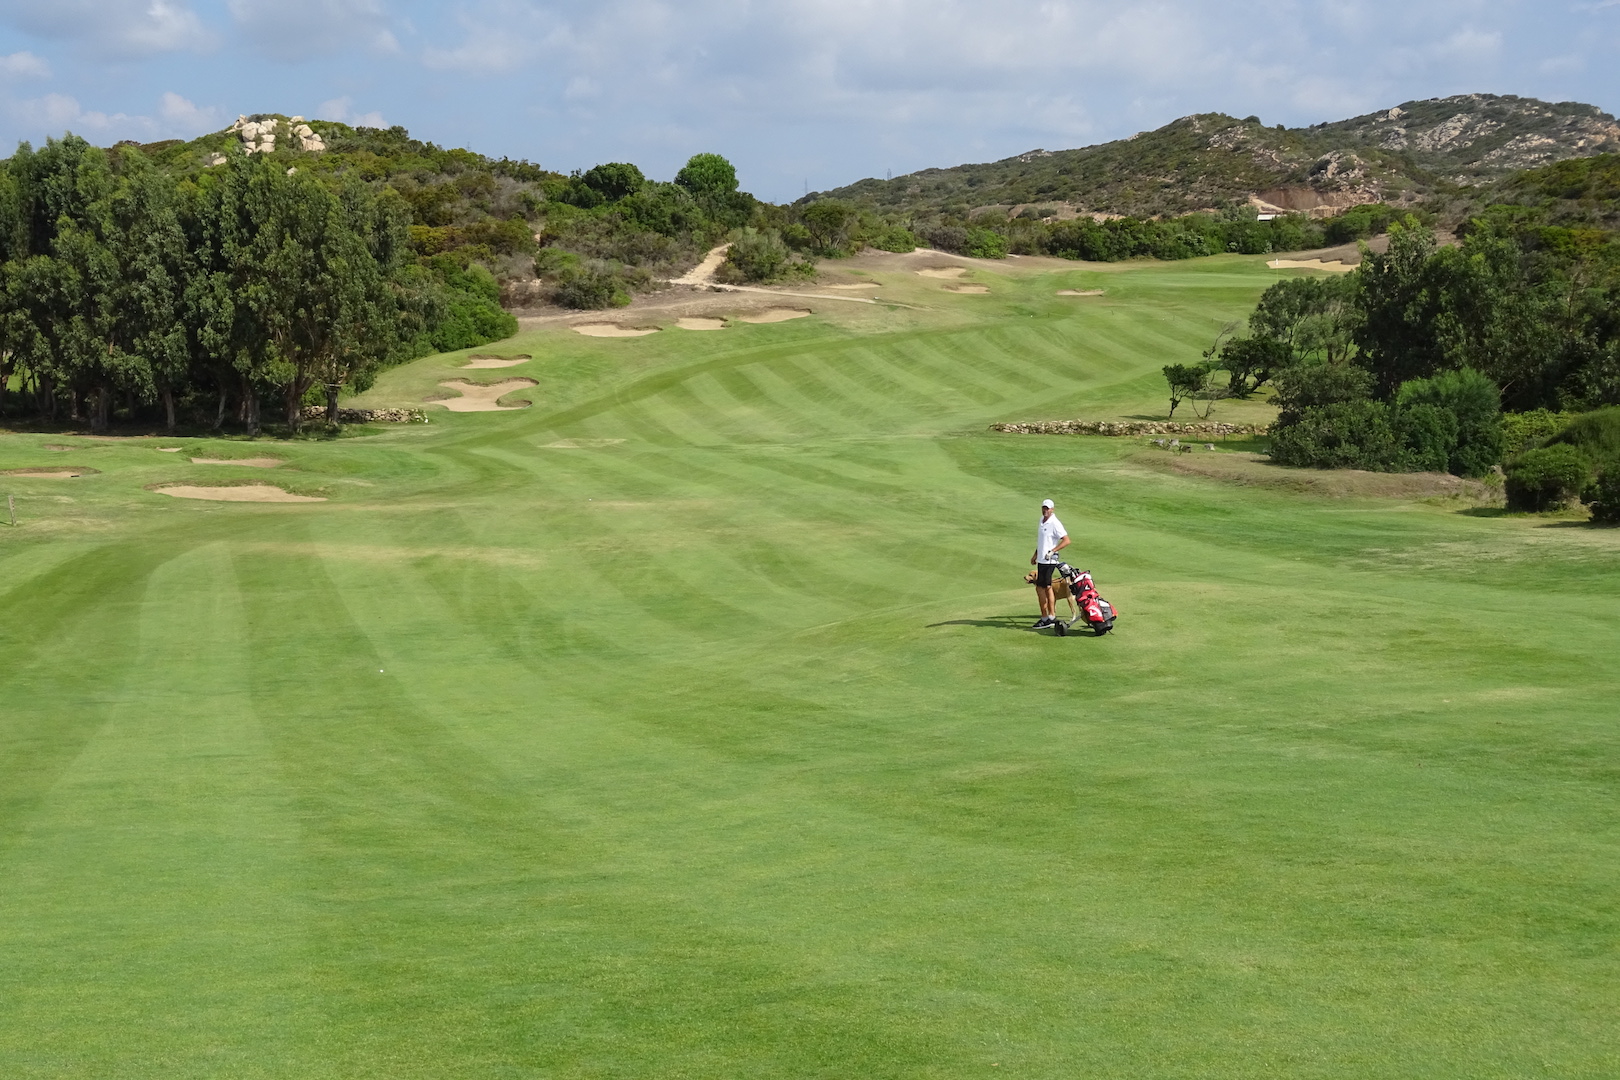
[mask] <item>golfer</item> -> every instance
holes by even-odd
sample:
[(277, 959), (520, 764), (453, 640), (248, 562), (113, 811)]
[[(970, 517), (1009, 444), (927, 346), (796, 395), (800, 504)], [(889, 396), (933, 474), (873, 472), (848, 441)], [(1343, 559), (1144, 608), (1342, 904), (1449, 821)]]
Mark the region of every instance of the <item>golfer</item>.
[(1062, 523), (1055, 515), (1053, 500), (1047, 499), (1041, 503), (1041, 519), (1038, 527), (1036, 548), (1029, 563), (1037, 567), (1035, 586), (1041, 616), (1033, 627), (1037, 629), (1050, 625), (1055, 621), (1055, 605), (1052, 581), (1054, 571), (1060, 562), (1057, 555), (1070, 542)]

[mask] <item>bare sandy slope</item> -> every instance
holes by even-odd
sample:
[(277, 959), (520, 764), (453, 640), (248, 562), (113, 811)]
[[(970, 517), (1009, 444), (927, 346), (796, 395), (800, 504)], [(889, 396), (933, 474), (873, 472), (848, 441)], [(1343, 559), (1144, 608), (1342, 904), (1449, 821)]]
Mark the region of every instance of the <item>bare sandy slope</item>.
[(1099, 289), (1093, 289), (1089, 290), (1059, 290), (1055, 295), (1064, 296), (1083, 297), (1104, 295), (1105, 290)]
[(27, 468), (7, 470), (0, 474), (13, 477), (43, 479), (69, 479), (98, 473), (100, 470), (85, 468), (59, 467), (55, 468)]
[(676, 327), (683, 329), (697, 331), (711, 331), (724, 330), (727, 322), (721, 318), (687, 316), (676, 319)]
[(214, 487), (183, 485), (172, 485), (154, 489), (157, 493), (178, 498), (231, 502), (272, 503), (302, 503), (325, 502), (325, 498), (292, 494), (280, 488), (265, 484), (253, 484), (237, 486)]

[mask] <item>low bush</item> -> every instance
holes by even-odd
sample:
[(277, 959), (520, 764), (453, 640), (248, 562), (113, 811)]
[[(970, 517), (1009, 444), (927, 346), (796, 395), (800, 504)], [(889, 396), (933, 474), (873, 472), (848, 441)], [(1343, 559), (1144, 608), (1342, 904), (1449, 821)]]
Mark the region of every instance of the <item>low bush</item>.
[(1404, 406), (1396, 410), (1393, 417), (1396, 437), (1403, 450), (1399, 463), (1402, 471), (1450, 472), (1458, 444), (1459, 423), (1455, 413), (1433, 404), (1419, 403)]
[(1504, 413), (1502, 417), (1503, 453), (1508, 457), (1514, 456), (1533, 446), (1540, 445), (1564, 428), (1577, 414), (1566, 412), (1556, 412), (1545, 409), (1538, 409), (1519, 413)]
[(1007, 237), (988, 228), (974, 227), (968, 230), (961, 253), (970, 257), (992, 259), (1005, 259), (1008, 254)]
[(586, 265), (567, 268), (561, 274), (552, 296), (558, 304), (570, 308), (588, 310), (622, 307), (629, 304), (631, 297), (620, 276), (611, 270)]
[(1609, 463), (1593, 482), (1582, 496), (1588, 502), (1593, 522), (1611, 525), (1620, 525), (1620, 461)]
[(1548, 445), (1568, 445), (1582, 450), (1588, 458), (1597, 462), (1620, 458), (1620, 407), (1612, 407), (1578, 415), (1548, 440)]
[(915, 250), (919, 245), (918, 237), (910, 230), (901, 226), (893, 226), (878, 231), (867, 239), (868, 246), (883, 251), (898, 253), (907, 253)]
[(1396, 432), (1389, 407), (1379, 402), (1367, 400), (1354, 400), (1305, 408), (1293, 422), (1273, 428), (1269, 453), (1273, 460), (1286, 465), (1320, 468), (1356, 468), (1374, 471), (1392, 471), (1401, 467), (1406, 455)]
[(1566, 505), (1587, 486), (1593, 471), (1591, 459), (1577, 447), (1567, 444), (1555, 444), (1528, 450), (1509, 461), (1505, 469), (1506, 476), (1505, 491), (1508, 509), (1517, 511), (1538, 512), (1559, 508)]
[(718, 280), (728, 283), (769, 283), (796, 276), (801, 277), (813, 275), (815, 270), (810, 263), (797, 259), (776, 230), (759, 230), (746, 227), (731, 245), (726, 258), (716, 275)]
[(1398, 410), (1409, 410), (1421, 406), (1434, 406), (1454, 417), (1454, 438), (1448, 459), (1439, 468), (1460, 476), (1479, 477), (1490, 471), (1502, 457), (1502, 436), (1499, 389), (1491, 379), (1475, 370), (1465, 368), (1438, 374), (1431, 378), (1411, 380), (1402, 384), (1396, 396)]

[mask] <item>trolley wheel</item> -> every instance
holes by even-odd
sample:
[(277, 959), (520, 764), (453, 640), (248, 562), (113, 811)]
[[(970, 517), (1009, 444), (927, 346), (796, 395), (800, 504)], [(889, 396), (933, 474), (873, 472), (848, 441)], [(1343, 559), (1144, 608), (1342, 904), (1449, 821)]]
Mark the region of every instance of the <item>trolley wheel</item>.
[(1067, 636), (1069, 629), (1068, 625), (1062, 621), (1054, 622), (1054, 629), (1057, 636)]

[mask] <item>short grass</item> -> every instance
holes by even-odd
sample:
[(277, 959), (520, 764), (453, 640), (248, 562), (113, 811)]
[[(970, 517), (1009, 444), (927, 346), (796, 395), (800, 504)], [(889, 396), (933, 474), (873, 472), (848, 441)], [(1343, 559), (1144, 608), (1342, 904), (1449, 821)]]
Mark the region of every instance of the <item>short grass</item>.
[[(921, 311), (847, 304), (798, 322), (610, 341), (545, 329), (510, 344), (535, 361), (475, 378), (534, 377), (536, 406), (335, 441), (238, 442), (19, 434), (0, 438), (0, 468), (76, 465), (101, 470), (73, 481), (6, 477), (22, 522), (0, 538), (0, 1074), (9, 1077), (690, 1077), (1595, 1078), (1620, 1075), (1619, 827), (1620, 535), (1554, 519), (1484, 516), (1425, 501), (1334, 497), (1178, 474), (1142, 462), (1139, 441), (991, 435), (998, 418), (1160, 413), (1156, 368), (1195, 353), (1274, 276), (1252, 258), (1109, 272), (1105, 303), (1053, 298), (1091, 274), (983, 273), (990, 297), (951, 297), (905, 281)], [(1085, 562), (1124, 617), (1108, 638), (1036, 635), (1024, 572), (1039, 498), (1053, 496)], [(177, 502), (150, 484), (271, 481), (330, 501), (289, 507)], [(388, 375), (368, 399), (418, 402), (458, 361), (434, 357)], [(277, 470), (192, 465), (171, 447), (285, 457)]]

